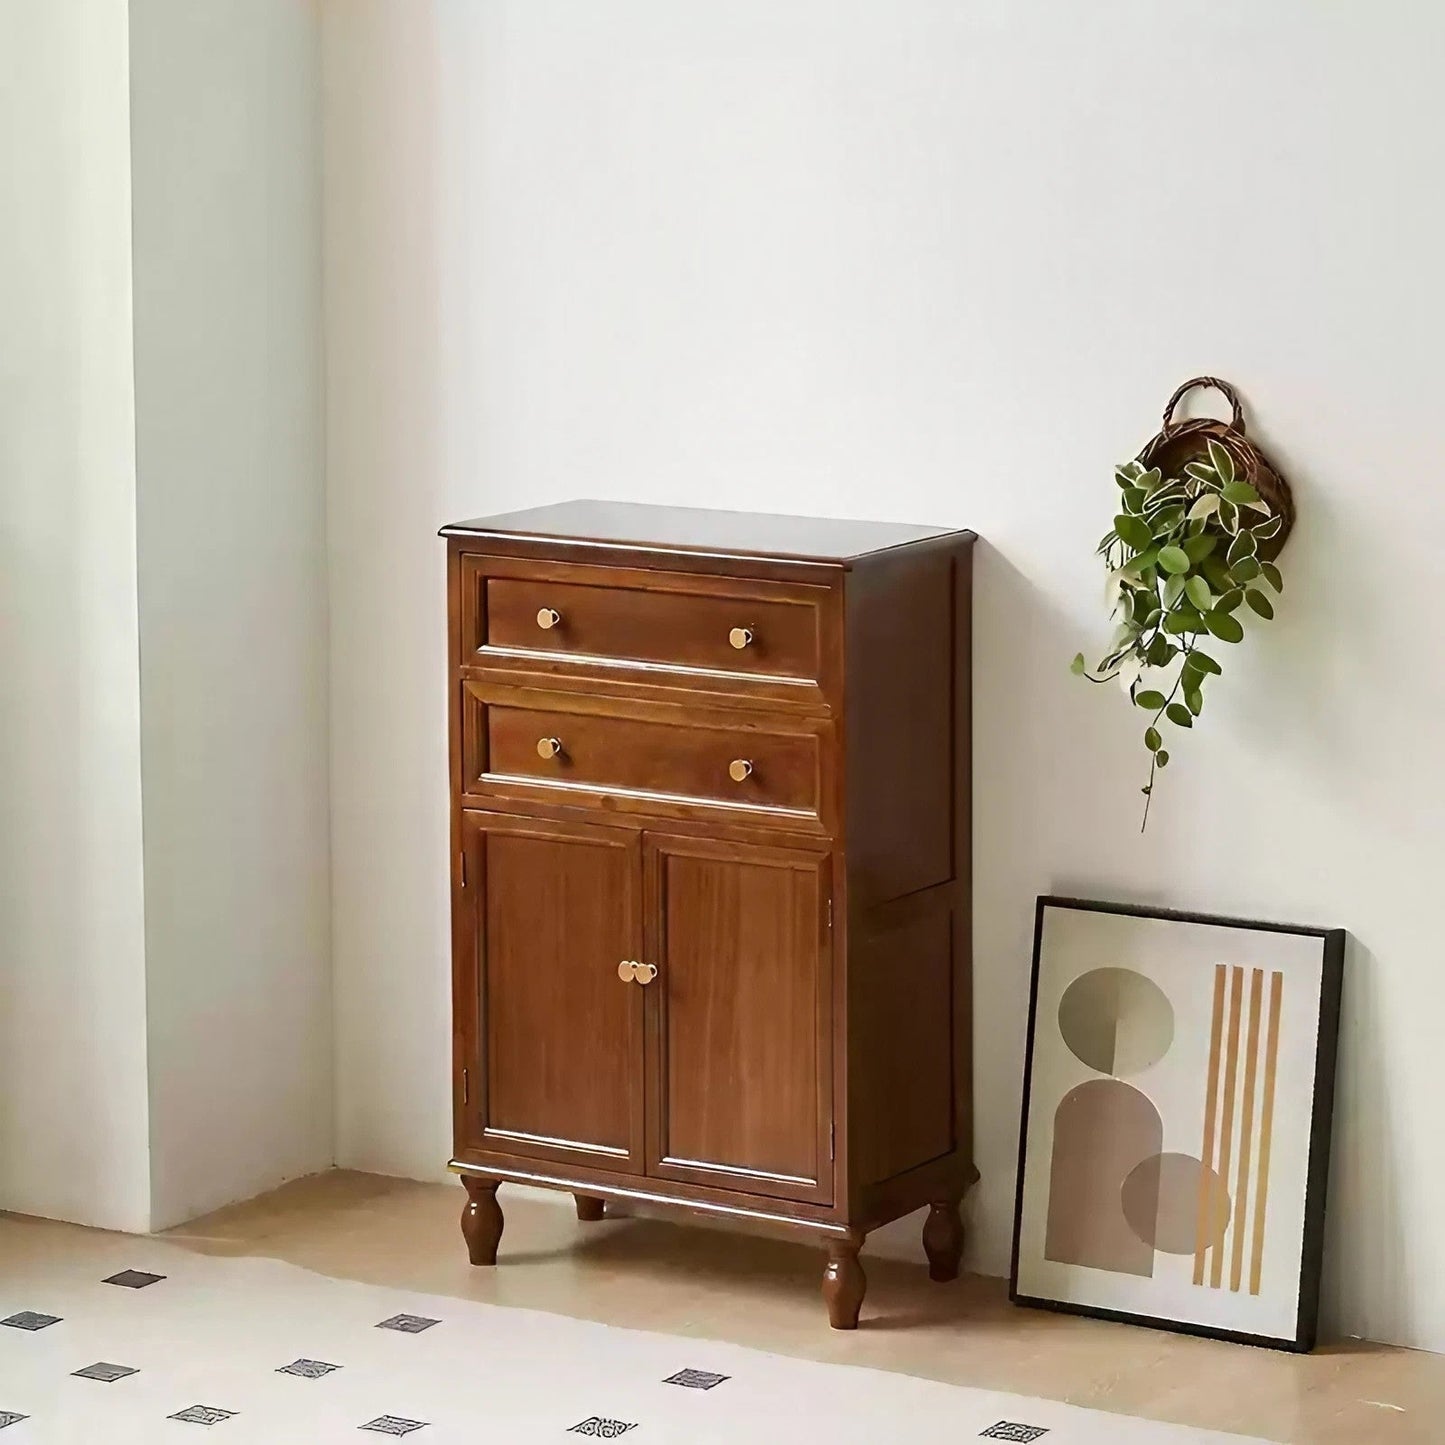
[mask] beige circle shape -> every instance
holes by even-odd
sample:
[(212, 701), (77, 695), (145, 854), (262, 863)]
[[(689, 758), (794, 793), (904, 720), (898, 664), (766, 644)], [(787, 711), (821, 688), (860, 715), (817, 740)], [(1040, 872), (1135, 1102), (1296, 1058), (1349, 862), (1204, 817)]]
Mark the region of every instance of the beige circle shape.
[(1174, 1012), (1168, 998), (1155, 982), (1133, 969), (1106, 966), (1081, 975), (1068, 986), (1060, 1002), (1058, 1014), (1059, 1031), (1070, 1051), (1085, 1064), (1104, 1074), (1121, 1077), (1148, 1069), (1168, 1052), (1174, 1036)]
[(1159, 1153), (1139, 1163), (1126, 1178), (1121, 1189), (1121, 1206), (1130, 1228), (1139, 1239), (1161, 1251), (1178, 1255), (1193, 1255), (1200, 1250), (1217, 1246), (1223, 1239), (1231, 1218), (1232, 1203), (1227, 1187), (1216, 1171), (1189, 1154)]

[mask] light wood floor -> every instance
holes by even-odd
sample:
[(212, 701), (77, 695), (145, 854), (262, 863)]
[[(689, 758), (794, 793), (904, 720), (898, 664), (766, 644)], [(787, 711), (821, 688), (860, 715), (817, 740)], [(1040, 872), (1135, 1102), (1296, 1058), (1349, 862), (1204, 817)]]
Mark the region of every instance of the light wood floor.
[[(943, 1286), (929, 1281), (924, 1264), (863, 1256), (870, 1283), (860, 1329), (850, 1334), (828, 1330), (819, 1292), (822, 1253), (802, 1243), (653, 1218), (620, 1217), (586, 1225), (576, 1222), (570, 1200), (502, 1189), (506, 1225), (498, 1268), (469, 1267), (457, 1226), (463, 1190), (338, 1171), (292, 1184), (171, 1231), (167, 1240), (198, 1252), (269, 1256), (336, 1277), (547, 1311), (666, 1333), (722, 1339), (788, 1355), (877, 1368), (1304, 1445), (1441, 1445), (1445, 1440), (1445, 1358), (1366, 1344), (1334, 1345), (1305, 1358), (1013, 1308), (1001, 1281), (971, 1277)], [(0, 1222), (0, 1269), (9, 1250), (57, 1245), (55, 1236), (76, 1227), (9, 1217)]]

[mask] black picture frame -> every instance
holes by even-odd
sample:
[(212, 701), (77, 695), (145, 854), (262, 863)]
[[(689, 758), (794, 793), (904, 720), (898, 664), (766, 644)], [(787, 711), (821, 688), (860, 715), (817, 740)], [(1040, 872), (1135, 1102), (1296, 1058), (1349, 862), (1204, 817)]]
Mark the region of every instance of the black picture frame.
[[(1175, 1333), (1297, 1353), (1307, 1353), (1316, 1347), (1339, 1035), (1347, 930), (1301, 926), (1054, 895), (1040, 895), (1036, 899), (1022, 1096), (1009, 1286), (1009, 1300), (1018, 1306), (1150, 1327)], [(1321, 992), (1313, 1087), (1296, 1330), (1293, 1338), (1256, 1335), (1166, 1318), (1025, 1295), (1018, 1288), (1029, 1123), (1044, 920), (1048, 909), (1072, 910), (1314, 938), (1321, 940)]]

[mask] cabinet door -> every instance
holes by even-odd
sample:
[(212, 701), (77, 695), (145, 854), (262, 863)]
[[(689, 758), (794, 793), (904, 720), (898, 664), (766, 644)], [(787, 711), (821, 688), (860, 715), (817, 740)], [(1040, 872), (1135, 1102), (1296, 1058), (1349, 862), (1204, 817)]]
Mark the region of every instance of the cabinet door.
[(512, 817), (468, 810), (462, 814), (466, 880), (461, 888), (456, 960), (458, 1147), (641, 1173), (643, 1166), (643, 988), (618, 976), (619, 962), (641, 958), (640, 836), (631, 830)]
[(643, 957), (659, 971), (647, 988), (649, 1102), (647, 1167), (649, 1175), (826, 1204), (832, 1200), (832, 976), (828, 911), (830, 867), (827, 853), (791, 848), (767, 848), (648, 834), (645, 843), (646, 948)]

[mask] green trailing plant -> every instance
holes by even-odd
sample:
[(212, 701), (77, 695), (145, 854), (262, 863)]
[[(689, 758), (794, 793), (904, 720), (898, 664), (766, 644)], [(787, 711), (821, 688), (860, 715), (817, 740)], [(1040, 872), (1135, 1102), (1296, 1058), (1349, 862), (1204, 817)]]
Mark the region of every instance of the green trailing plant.
[(1211, 437), (1205, 453), (1185, 463), (1179, 476), (1169, 476), (1136, 460), (1116, 468), (1121, 508), (1097, 549), (1109, 570), (1109, 600), (1117, 626), (1108, 652), (1092, 670), (1081, 653), (1074, 658), (1071, 670), (1095, 683), (1122, 682), (1133, 704), (1149, 717), (1142, 735), (1150, 760), (1141, 831), (1146, 827), (1157, 773), (1171, 761), (1165, 744), (1168, 726), (1190, 730), (1203, 710), (1205, 683), (1223, 672), (1214, 644), (1240, 644), (1247, 621), (1271, 619), (1283, 579), (1268, 555), (1284, 523), (1248, 482), (1238, 477), (1232, 453)]

